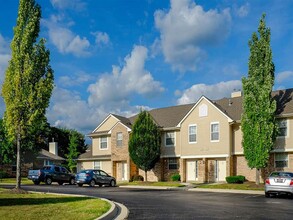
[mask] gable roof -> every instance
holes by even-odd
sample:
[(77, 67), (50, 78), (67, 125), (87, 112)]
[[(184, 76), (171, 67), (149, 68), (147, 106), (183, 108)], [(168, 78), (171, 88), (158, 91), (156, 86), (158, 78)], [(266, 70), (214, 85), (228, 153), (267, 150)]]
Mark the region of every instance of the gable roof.
[[(203, 98), (212, 104), (220, 111), (230, 120), (239, 122), (241, 119), (241, 115), (243, 111), (242, 104), (243, 100), (243, 96), (230, 98), (224, 98), (217, 100), (211, 100), (204, 96), (203, 96), (195, 103), (181, 105), (155, 109), (148, 111), (154, 120), (157, 125), (163, 128), (173, 128), (177, 127), (182, 120), (187, 117), (190, 112)], [(282, 90), (272, 92), (273, 99), (277, 101), (276, 117), (282, 117), (290, 115), (293, 115), (293, 88), (290, 89)], [(105, 121), (108, 117), (113, 116), (119, 120), (122, 124), (131, 129), (134, 123), (138, 116), (137, 114), (129, 118), (113, 114), (110, 114), (101, 124)], [(103, 133), (109, 131), (104, 131)]]
[[(191, 109), (194, 105), (194, 103), (192, 104), (181, 105), (168, 107), (155, 109), (148, 111), (154, 120), (157, 125), (164, 128), (169, 128), (176, 127), (178, 124), (182, 119)], [(130, 118), (129, 118), (132, 125), (138, 116), (138, 114), (134, 116)]]
[(62, 157), (61, 157), (49, 152), (49, 151), (42, 149), (41, 150), (38, 154), (37, 159), (55, 160), (56, 161), (63, 161), (66, 160)]

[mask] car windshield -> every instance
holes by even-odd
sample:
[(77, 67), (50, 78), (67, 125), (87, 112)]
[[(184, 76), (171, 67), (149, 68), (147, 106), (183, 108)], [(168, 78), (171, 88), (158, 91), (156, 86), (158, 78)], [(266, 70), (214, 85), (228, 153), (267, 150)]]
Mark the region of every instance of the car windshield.
[(293, 173), (285, 172), (274, 172), (269, 176), (274, 177), (293, 177)]

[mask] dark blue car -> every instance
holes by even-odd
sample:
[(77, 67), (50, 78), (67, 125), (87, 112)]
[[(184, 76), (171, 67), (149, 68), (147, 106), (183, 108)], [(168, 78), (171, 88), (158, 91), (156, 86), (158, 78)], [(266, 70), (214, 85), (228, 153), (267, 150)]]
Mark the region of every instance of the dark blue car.
[(96, 185), (102, 186), (103, 185), (108, 185), (113, 187), (116, 186), (116, 179), (108, 174), (102, 170), (92, 169), (86, 169), (88, 170), (83, 170), (76, 174), (76, 182), (79, 187), (83, 186), (83, 184), (87, 184), (92, 187), (93, 187)]

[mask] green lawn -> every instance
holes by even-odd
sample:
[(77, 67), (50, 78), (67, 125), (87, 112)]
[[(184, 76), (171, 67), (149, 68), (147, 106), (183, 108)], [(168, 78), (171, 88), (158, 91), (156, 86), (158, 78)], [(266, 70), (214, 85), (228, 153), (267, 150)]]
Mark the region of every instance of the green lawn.
[(2, 220), (8, 219), (12, 219), (16, 220), (21, 219), (29, 219), (33, 220), (46, 219), (56, 219), (60, 220), (67, 219), (77, 219), (81, 220), (86, 219), (95, 219), (105, 213), (110, 209), (110, 205), (108, 202), (98, 199), (86, 197), (63, 196), (46, 194), (36, 194), (32, 193), (24, 194), (16, 194), (10, 190), (0, 189), (0, 215)]
[(131, 182), (122, 182), (118, 183), (118, 186), (125, 186), (129, 185), (140, 186), (154, 186), (171, 187), (183, 187), (184, 185), (179, 182), (150, 182), (138, 181), (135, 181)]
[(264, 184), (261, 184), (257, 185), (253, 182), (245, 182), (242, 184), (230, 184), (226, 183), (218, 184), (203, 184), (197, 185), (197, 188), (201, 188), (218, 189), (228, 189), (245, 190), (260, 190), (260, 191), (264, 190)]
[[(15, 185), (16, 183), (16, 178), (4, 178), (2, 179), (1, 177), (0, 181), (0, 185), (3, 184), (8, 184)], [(21, 184), (32, 184), (34, 183), (30, 180), (24, 177), (22, 177), (21, 180)]]

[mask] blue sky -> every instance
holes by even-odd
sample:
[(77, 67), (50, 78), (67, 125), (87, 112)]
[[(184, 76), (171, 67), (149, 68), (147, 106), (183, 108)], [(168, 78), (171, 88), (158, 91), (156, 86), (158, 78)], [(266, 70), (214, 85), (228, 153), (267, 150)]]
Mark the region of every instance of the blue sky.
[[(230, 96), (231, 92), (241, 89), (241, 78), (247, 75), (249, 51), (248, 42), (253, 32), (257, 30), (262, 13), (266, 13), (266, 22), (271, 31), (271, 44), (275, 66), (275, 89), (293, 88), (293, 64), (292, 60), (293, 42), (293, 1), (288, 0), (276, 1), (243, 1), (221, 0), (210, 1), (180, 0), (99, 0), (37, 0), (42, 9), (41, 31), (39, 36), (47, 39), (47, 46), (51, 53), (51, 65), (55, 73), (55, 86), (47, 114), (48, 120), (52, 126), (72, 128), (86, 134), (91, 131), (110, 113), (128, 116), (135, 114), (142, 108), (149, 109), (196, 102), (200, 96), (204, 95), (211, 99), (217, 99)], [(13, 28), (16, 24), (18, 0), (5, 1), (0, 8), (0, 88), (3, 82), (6, 68), (11, 55), (9, 46), (13, 36)], [(0, 97), (0, 118), (6, 107)]]

